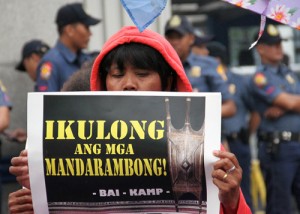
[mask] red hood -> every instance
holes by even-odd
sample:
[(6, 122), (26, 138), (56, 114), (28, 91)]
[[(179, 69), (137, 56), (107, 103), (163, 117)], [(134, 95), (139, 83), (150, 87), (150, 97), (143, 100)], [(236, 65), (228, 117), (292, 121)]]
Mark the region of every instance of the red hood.
[(105, 55), (117, 46), (126, 43), (135, 42), (144, 44), (152, 47), (159, 51), (165, 59), (176, 72), (178, 77), (177, 80), (177, 90), (183, 92), (191, 92), (192, 88), (190, 83), (184, 71), (181, 61), (176, 52), (173, 48), (165, 38), (159, 34), (153, 31), (147, 29), (140, 33), (137, 27), (132, 26), (128, 26), (123, 28), (112, 36), (109, 39), (104, 45), (100, 53), (97, 57), (93, 65), (90, 82), (91, 86), (91, 91), (98, 91), (103, 90), (98, 72), (100, 64)]

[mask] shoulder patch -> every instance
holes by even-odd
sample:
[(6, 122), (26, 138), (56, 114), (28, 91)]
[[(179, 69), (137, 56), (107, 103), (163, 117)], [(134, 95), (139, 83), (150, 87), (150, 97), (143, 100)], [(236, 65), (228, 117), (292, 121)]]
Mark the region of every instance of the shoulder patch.
[(268, 24), (267, 30), (268, 34), (272, 36), (278, 36), (279, 34), (279, 32), (274, 25), (270, 24), (269, 26)]
[(217, 68), (217, 73), (221, 76), (224, 81), (227, 81), (228, 79), (226, 75), (224, 67), (220, 64), (219, 64)]
[(294, 84), (295, 83), (295, 79), (289, 74), (287, 75), (285, 76), (287, 77), (285, 77), (289, 84)]
[(262, 73), (257, 73), (256, 75), (255, 73), (254, 79), (254, 83), (259, 87), (261, 87), (266, 86), (267, 82), (267, 80), (264, 74)]
[(48, 80), (51, 75), (52, 71), (52, 66), (51, 62), (45, 62), (41, 67), (41, 71), (40, 73), (41, 79), (46, 80)]
[(199, 66), (194, 66), (191, 68), (190, 75), (192, 77), (200, 77), (201, 75), (201, 67)]
[(180, 17), (181, 16), (175, 15), (171, 18), (171, 19), (169, 23), (170, 27), (176, 27), (180, 26), (180, 25), (182, 21)]
[(236, 92), (236, 85), (234, 84), (230, 84), (229, 86), (229, 90), (230, 94), (235, 94)]

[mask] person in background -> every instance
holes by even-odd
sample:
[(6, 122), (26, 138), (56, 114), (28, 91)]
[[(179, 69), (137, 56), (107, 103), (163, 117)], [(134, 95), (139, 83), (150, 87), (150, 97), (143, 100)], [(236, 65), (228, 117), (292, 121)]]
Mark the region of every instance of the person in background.
[[(35, 39), (34, 39), (25, 43), (23, 46), (21, 54), (21, 58), (20, 62), (16, 65), (15, 69), (18, 71), (23, 72), (27, 72), (28, 75), (33, 82), (36, 82), (37, 76), (37, 71), (38, 65), (42, 57), (49, 51), (50, 47), (46, 43), (41, 40)], [(25, 143), (27, 136), (27, 135), (26, 131), (22, 128), (16, 128), (18, 129), (10, 130), (5, 130), (4, 134), (8, 137), (9, 140), (15, 141), (19, 143)]]
[(91, 58), (91, 56), (82, 52), (83, 49), (87, 48), (91, 34), (89, 27), (98, 24), (100, 20), (92, 17), (85, 12), (81, 3), (72, 3), (64, 6), (59, 9), (56, 16), (56, 22), (59, 35), (59, 38), (56, 44), (42, 59), (38, 67), (38, 74), (36, 90), (41, 92), (50, 91), (60, 91), (64, 83), (75, 71), (79, 70), (83, 63)]
[[(169, 91), (192, 92), (192, 88), (186, 76), (180, 60), (176, 52), (168, 42), (160, 35), (150, 30), (145, 30), (141, 32), (135, 27), (129, 26), (123, 28), (114, 35), (105, 43), (101, 52), (95, 61), (92, 70), (90, 81), (91, 91)], [(221, 205), (220, 213), (242, 213), (247, 214), (251, 212), (244, 199), (239, 187), (242, 175), (242, 171), (236, 158), (232, 153), (223, 150), (221, 151), (215, 151), (214, 155), (220, 159), (214, 163), (212, 175), (213, 182), (219, 189), (219, 198)], [(17, 176), (17, 180), (23, 185), (30, 188), (28, 176), (28, 165), (27, 150), (21, 152), (20, 156), (12, 159), (12, 165), (9, 171)]]
[(225, 46), (219, 42), (210, 42), (207, 46), (208, 51), (210, 56), (215, 57), (219, 61), (226, 76), (229, 87), (229, 91), (233, 96), (235, 103), (237, 107), (237, 112), (233, 117), (227, 118), (222, 118), (222, 134), (223, 138), (228, 144), (230, 151), (236, 155), (243, 170), (243, 176), (241, 184), (241, 188), (242, 190), (248, 205), (252, 207), (251, 197), (250, 190), (250, 178), (251, 156), (249, 141), (250, 130), (249, 129), (249, 117), (254, 108), (253, 106), (254, 104), (250, 92), (249, 88), (249, 84), (250, 78), (247, 76), (243, 76), (232, 72), (229, 67), (229, 63), (227, 50)]
[[(12, 107), (12, 104), (8, 95), (7, 94), (5, 86), (2, 83), (0, 79), (0, 134), (4, 132), (9, 126), (10, 122), (10, 111)], [(0, 201), (2, 201), (2, 177), (1, 173), (2, 171), (0, 169)], [(0, 165), (2, 161), (1, 155), (2, 153), (1, 149), (1, 145), (2, 143), (0, 138)], [(0, 212), (1, 210), (1, 202), (0, 204)]]
[(36, 74), (38, 66), (42, 57), (49, 51), (50, 47), (49, 45), (48, 45), (43, 41), (36, 39), (28, 41), (24, 44), (22, 49), (21, 56), (22, 56), (20, 61), (16, 66), (15, 68), (17, 71), (26, 72), (31, 79), (31, 80), (35, 82), (37, 78), (37, 74)]
[[(16, 65), (15, 69), (22, 72), (26, 71), (30, 78), (35, 82), (36, 80), (36, 74), (38, 65), (42, 57), (47, 53), (50, 48), (47, 44), (40, 40), (32, 40), (25, 43), (22, 49), (22, 56), (21, 61)], [(18, 128), (14, 130), (5, 130), (4, 134), (11, 140), (20, 143), (25, 143), (25, 142), (27, 138), (27, 134), (25, 130), (21, 128)], [(90, 65), (92, 63), (93, 59), (93, 58), (99, 54), (99, 52), (92, 52), (89, 56), (94, 57), (90, 60), (88, 60), (83, 63), (82, 67), (86, 67), (85, 63), (86, 64)], [(37, 89), (34, 90), (37, 91)]]
[(193, 87), (193, 91), (206, 92), (221, 92), (222, 96), (222, 117), (229, 117), (234, 115), (236, 111), (236, 107), (232, 97), (228, 90), (228, 87), (225, 78), (224, 74), (220, 74), (217, 72), (218, 68), (218, 63), (214, 58), (207, 56), (202, 56), (193, 54), (191, 50), (192, 46), (195, 41), (194, 29), (185, 16), (173, 15), (168, 21), (165, 26), (165, 37), (170, 43), (176, 51), (179, 56), (185, 70), (186, 75), (187, 75)]
[(267, 188), (267, 201), (266, 214), (283, 213), (289, 214), (293, 213), (291, 203), (293, 194), (299, 211), (300, 205), (300, 109), (300, 82), (296, 75), (292, 70), (282, 63), (283, 57), (282, 39), (277, 28), (271, 24), (267, 24), (264, 32), (256, 46), (256, 50), (260, 56), (262, 65), (257, 67), (250, 84), (250, 88), (255, 100), (255, 106), (261, 118), (261, 122), (258, 129), (259, 155), (260, 163), (265, 176), (265, 180)]
[(204, 56), (208, 56), (209, 55), (209, 51), (207, 47), (207, 44), (213, 40), (214, 36), (210, 35), (205, 35), (202, 31), (198, 30), (196, 30), (194, 31), (195, 39), (194, 44), (192, 46), (192, 52), (196, 55)]

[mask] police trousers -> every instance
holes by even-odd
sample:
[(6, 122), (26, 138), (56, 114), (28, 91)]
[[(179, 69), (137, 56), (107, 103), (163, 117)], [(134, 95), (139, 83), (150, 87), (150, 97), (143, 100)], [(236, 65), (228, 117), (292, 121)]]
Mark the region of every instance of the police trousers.
[(266, 214), (292, 214), (292, 208), (291, 204), (292, 200), (292, 195), (294, 195), (299, 211), (300, 209), (300, 145), (299, 141), (280, 141), (276, 150), (275, 154), (271, 152), (270, 147), (270, 142), (260, 142), (259, 147), (259, 157), (262, 171), (264, 173), (267, 190), (267, 203)]

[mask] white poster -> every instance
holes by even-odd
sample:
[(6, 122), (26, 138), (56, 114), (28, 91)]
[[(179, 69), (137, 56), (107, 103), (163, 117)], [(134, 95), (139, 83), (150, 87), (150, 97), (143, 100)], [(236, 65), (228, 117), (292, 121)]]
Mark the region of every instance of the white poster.
[(219, 213), (218, 189), (212, 182), (211, 176), (213, 163), (218, 159), (213, 156), (213, 150), (220, 150), (221, 116), (221, 95), (217, 93), (144, 92), (72, 92), (60, 93), (29, 93), (28, 100), (28, 139), (27, 143), (29, 158), (29, 170), (34, 209), (35, 213), (79, 213), (83, 214), (94, 213)]

